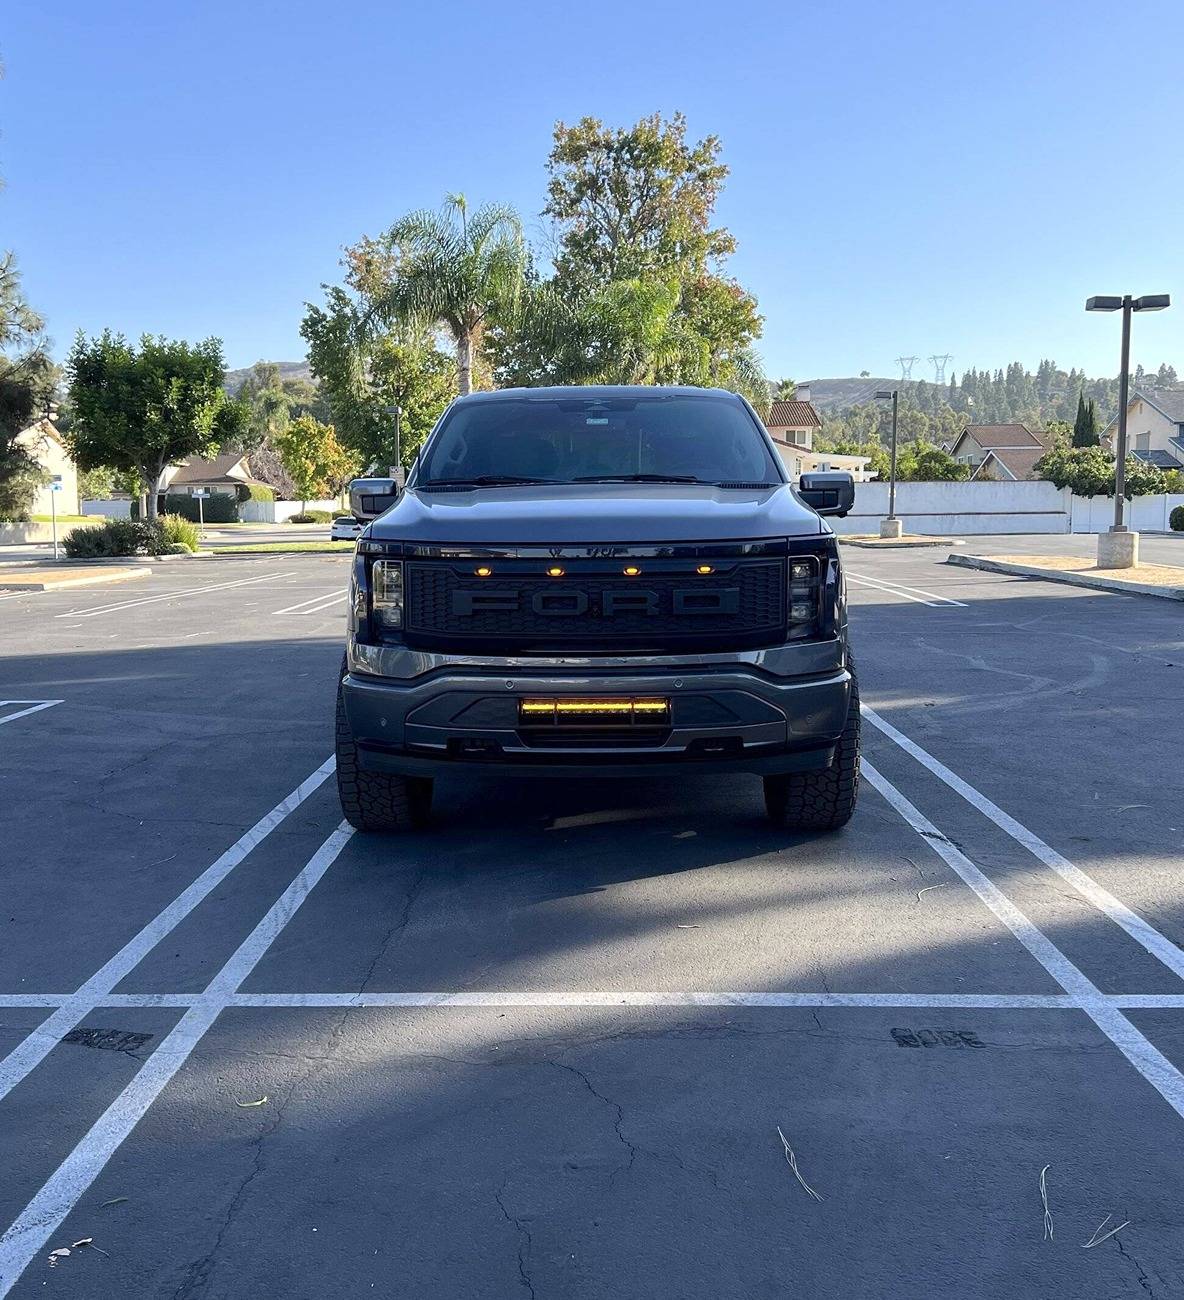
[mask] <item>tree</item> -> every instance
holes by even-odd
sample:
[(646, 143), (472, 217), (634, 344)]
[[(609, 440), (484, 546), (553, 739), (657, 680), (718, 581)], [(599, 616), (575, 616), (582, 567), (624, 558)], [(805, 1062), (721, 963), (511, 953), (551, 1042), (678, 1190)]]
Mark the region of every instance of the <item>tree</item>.
[(900, 481), (963, 481), (968, 479), (970, 471), (968, 466), (956, 460), (941, 448), (921, 440), (916, 440), (898, 449), (898, 471), (897, 476)]
[(543, 213), (558, 222), (562, 230), (556, 266), (560, 280), (585, 287), (607, 281), (680, 276), (686, 271), (701, 272), (711, 260), (720, 260), (735, 249), (735, 241), (726, 228), (711, 228), (713, 208), (729, 169), (719, 159), (721, 142), (712, 135), (691, 146), (686, 143), (686, 118), (678, 112), (666, 123), (657, 112), (624, 129), (606, 128), (600, 120), (586, 116), (573, 126), (558, 123), (548, 164), (548, 201)]
[(76, 463), (83, 471), (104, 467), (135, 473), (146, 497), (147, 518), (157, 516), (157, 487), (165, 467), (181, 458), (213, 454), (219, 444), (241, 435), (245, 411), (223, 389), (222, 342), (211, 337), (196, 345), (144, 335), (138, 349), (110, 330), (89, 341), (80, 331), (68, 356), (69, 396), (74, 419), (66, 436)]
[[(1041, 477), (1051, 481), (1059, 488), (1069, 487), (1075, 495), (1084, 497), (1101, 496), (1113, 497), (1115, 490), (1115, 463), (1101, 446), (1072, 447), (1058, 441), (1035, 465), (1035, 472)], [(1166, 485), (1162, 471), (1134, 458), (1127, 458), (1124, 480), (1124, 495), (1125, 499), (1164, 492)]]
[(485, 331), (494, 320), (513, 317), (519, 305), (528, 260), (519, 218), (510, 207), (485, 204), (470, 214), (463, 194), (449, 197), (440, 212), (417, 211), (396, 222), (381, 240), (364, 239), (346, 251), (351, 283), (369, 302), (365, 322), (381, 330), (442, 328), (456, 347), (457, 389), (462, 395), (471, 392), (475, 359), (479, 359)]
[(21, 290), (20, 279), (11, 252), (0, 257), (0, 521), (26, 515), (34, 493), (45, 477), (36, 458), (18, 438), (38, 416), (47, 412), (52, 396), (55, 376), (43, 330), (42, 318), (28, 305)]
[(293, 420), (275, 440), (285, 468), (293, 481), (303, 512), (309, 500), (329, 496), (338, 496), (361, 468), (357, 454), (342, 446), (332, 425), (322, 423), (310, 415), (302, 415)]
[(1098, 446), (1100, 442), (1099, 424), (1095, 399), (1090, 398), (1087, 403), (1082, 389), (1079, 393), (1077, 412), (1073, 427), (1072, 442), (1073, 447), (1085, 447)]
[[(429, 334), (410, 326), (384, 331), (363, 327), (364, 304), (340, 286), (325, 286), (326, 306), (308, 305), (300, 331), (309, 345), (309, 361), (331, 411), (340, 441), (355, 451), (364, 466), (386, 472), (399, 458), (406, 467), (457, 390), (455, 362), (438, 348)], [(398, 447), (396, 452), (393, 408), (398, 407)]]

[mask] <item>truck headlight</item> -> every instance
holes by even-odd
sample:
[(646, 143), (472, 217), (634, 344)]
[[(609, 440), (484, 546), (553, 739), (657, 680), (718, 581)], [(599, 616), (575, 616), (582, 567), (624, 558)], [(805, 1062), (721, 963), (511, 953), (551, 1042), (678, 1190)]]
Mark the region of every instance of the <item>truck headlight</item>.
[(788, 634), (791, 639), (806, 637), (816, 630), (819, 611), (818, 561), (816, 557), (791, 555), (788, 559), (788, 583), (787, 596), (788, 618)]
[(377, 628), (383, 630), (398, 630), (403, 628), (404, 589), (403, 584), (403, 563), (398, 560), (380, 559), (373, 563), (371, 571), (371, 614)]

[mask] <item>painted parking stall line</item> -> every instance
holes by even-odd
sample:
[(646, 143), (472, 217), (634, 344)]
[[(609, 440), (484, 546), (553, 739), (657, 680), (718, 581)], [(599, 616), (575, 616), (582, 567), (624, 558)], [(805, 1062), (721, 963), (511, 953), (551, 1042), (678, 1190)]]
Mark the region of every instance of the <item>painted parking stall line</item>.
[[(64, 703), (60, 698), (53, 700), (0, 700), (0, 725), (6, 724)], [(25, 706), (27, 707), (18, 707), (18, 711), (12, 712), (6, 712), (10, 707)]]
[(886, 593), (896, 595), (911, 602), (939, 608), (944, 607), (969, 608), (966, 603), (918, 588), (878, 578), (872, 578), (862, 574), (855, 574), (847, 569), (846, 576), (848, 581), (877, 589)]
[(347, 599), (348, 592), (341, 591), (327, 596), (321, 595), (274, 612), (274, 616), (289, 614), (303, 615), (320, 613), (332, 606)]
[(1086, 1014), (1142, 1076), (1184, 1120), (1184, 1076), (1093, 983), (990, 879), (866, 759), (861, 765), (862, 776), (871, 785), (964, 882), (1071, 997), (1076, 1008)]
[(112, 603), (84, 610), (76, 610), (56, 615), (57, 618), (89, 618), (171, 600), (181, 600), (211, 592), (219, 592), (293, 576), (297, 571), (285, 571), (220, 583), (207, 583), (199, 586), (161, 593), (137, 599)]
[(25, 1268), (54, 1232), (186, 1060), (227, 1004), (227, 999), (245, 980), (352, 837), (354, 830), (344, 822), (334, 830), (207, 987), (205, 996), (189, 1008), (129, 1083), (49, 1179), (0, 1240), (0, 1297), (7, 1296)]
[(243, 835), (71, 996), (0, 1062), (0, 1100), (50, 1054), (63, 1035), (72, 1029), (124, 978), (245, 859), (247, 855), (322, 785), (336, 767), (332, 757), (323, 764)]
[(1091, 877), (999, 807), (995, 803), (882, 717), (870, 706), (863, 704), (860, 710), (864, 718), (1029, 852), (1040, 862), (1055, 872), (1088, 901), (1122, 929), (1126, 934), (1177, 975), (1184, 979), (1184, 951)]

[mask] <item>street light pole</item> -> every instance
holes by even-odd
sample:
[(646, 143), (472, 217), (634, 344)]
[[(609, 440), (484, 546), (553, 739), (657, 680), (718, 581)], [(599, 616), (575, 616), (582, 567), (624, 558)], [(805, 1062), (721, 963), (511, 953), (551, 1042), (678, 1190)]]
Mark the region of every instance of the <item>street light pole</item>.
[(880, 538), (899, 538), (902, 534), (902, 523), (896, 517), (895, 508), (897, 472), (898, 424), (898, 411), (899, 389), (877, 391), (873, 396), (878, 400), (887, 400), (890, 396), (892, 403), (889, 509), (888, 516), (880, 522)]
[(1115, 472), (1115, 498), (1114, 521), (1109, 531), (1098, 535), (1098, 568), (1128, 568), (1138, 566), (1138, 533), (1130, 530), (1124, 525), (1125, 489), (1125, 467), (1127, 455), (1127, 444), (1131, 319), (1134, 312), (1163, 310), (1170, 306), (1170, 296), (1165, 294), (1134, 296), (1128, 294), (1121, 296), (1092, 296), (1086, 302), (1086, 311), (1122, 311), (1121, 359), (1119, 382), (1119, 404)]

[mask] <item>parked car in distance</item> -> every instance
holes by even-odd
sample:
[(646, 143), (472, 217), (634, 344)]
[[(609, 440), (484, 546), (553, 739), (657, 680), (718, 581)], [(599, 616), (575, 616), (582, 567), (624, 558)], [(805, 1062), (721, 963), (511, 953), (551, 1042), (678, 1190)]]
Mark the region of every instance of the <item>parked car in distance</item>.
[(331, 540), (354, 540), (359, 536), (365, 524), (352, 516), (339, 516), (334, 518), (331, 525)]
[(698, 388), (589, 386), (480, 392), (456, 400), (429, 437), (402, 491), (392, 480), (354, 481), (350, 504), (368, 521), (353, 561), (346, 653), (338, 690), (335, 764), (344, 815), (359, 830), (421, 825), (428, 817), (435, 775), (480, 768), (533, 776), (623, 777), (687, 770), (762, 776), (766, 806), (774, 825), (833, 831), (850, 820), (858, 788), (860, 711), (855, 669), (849, 652), (845, 583), (835, 535), (821, 515), (845, 515), (855, 500), (851, 474), (807, 474), (795, 485), (753, 408), (735, 393)]

